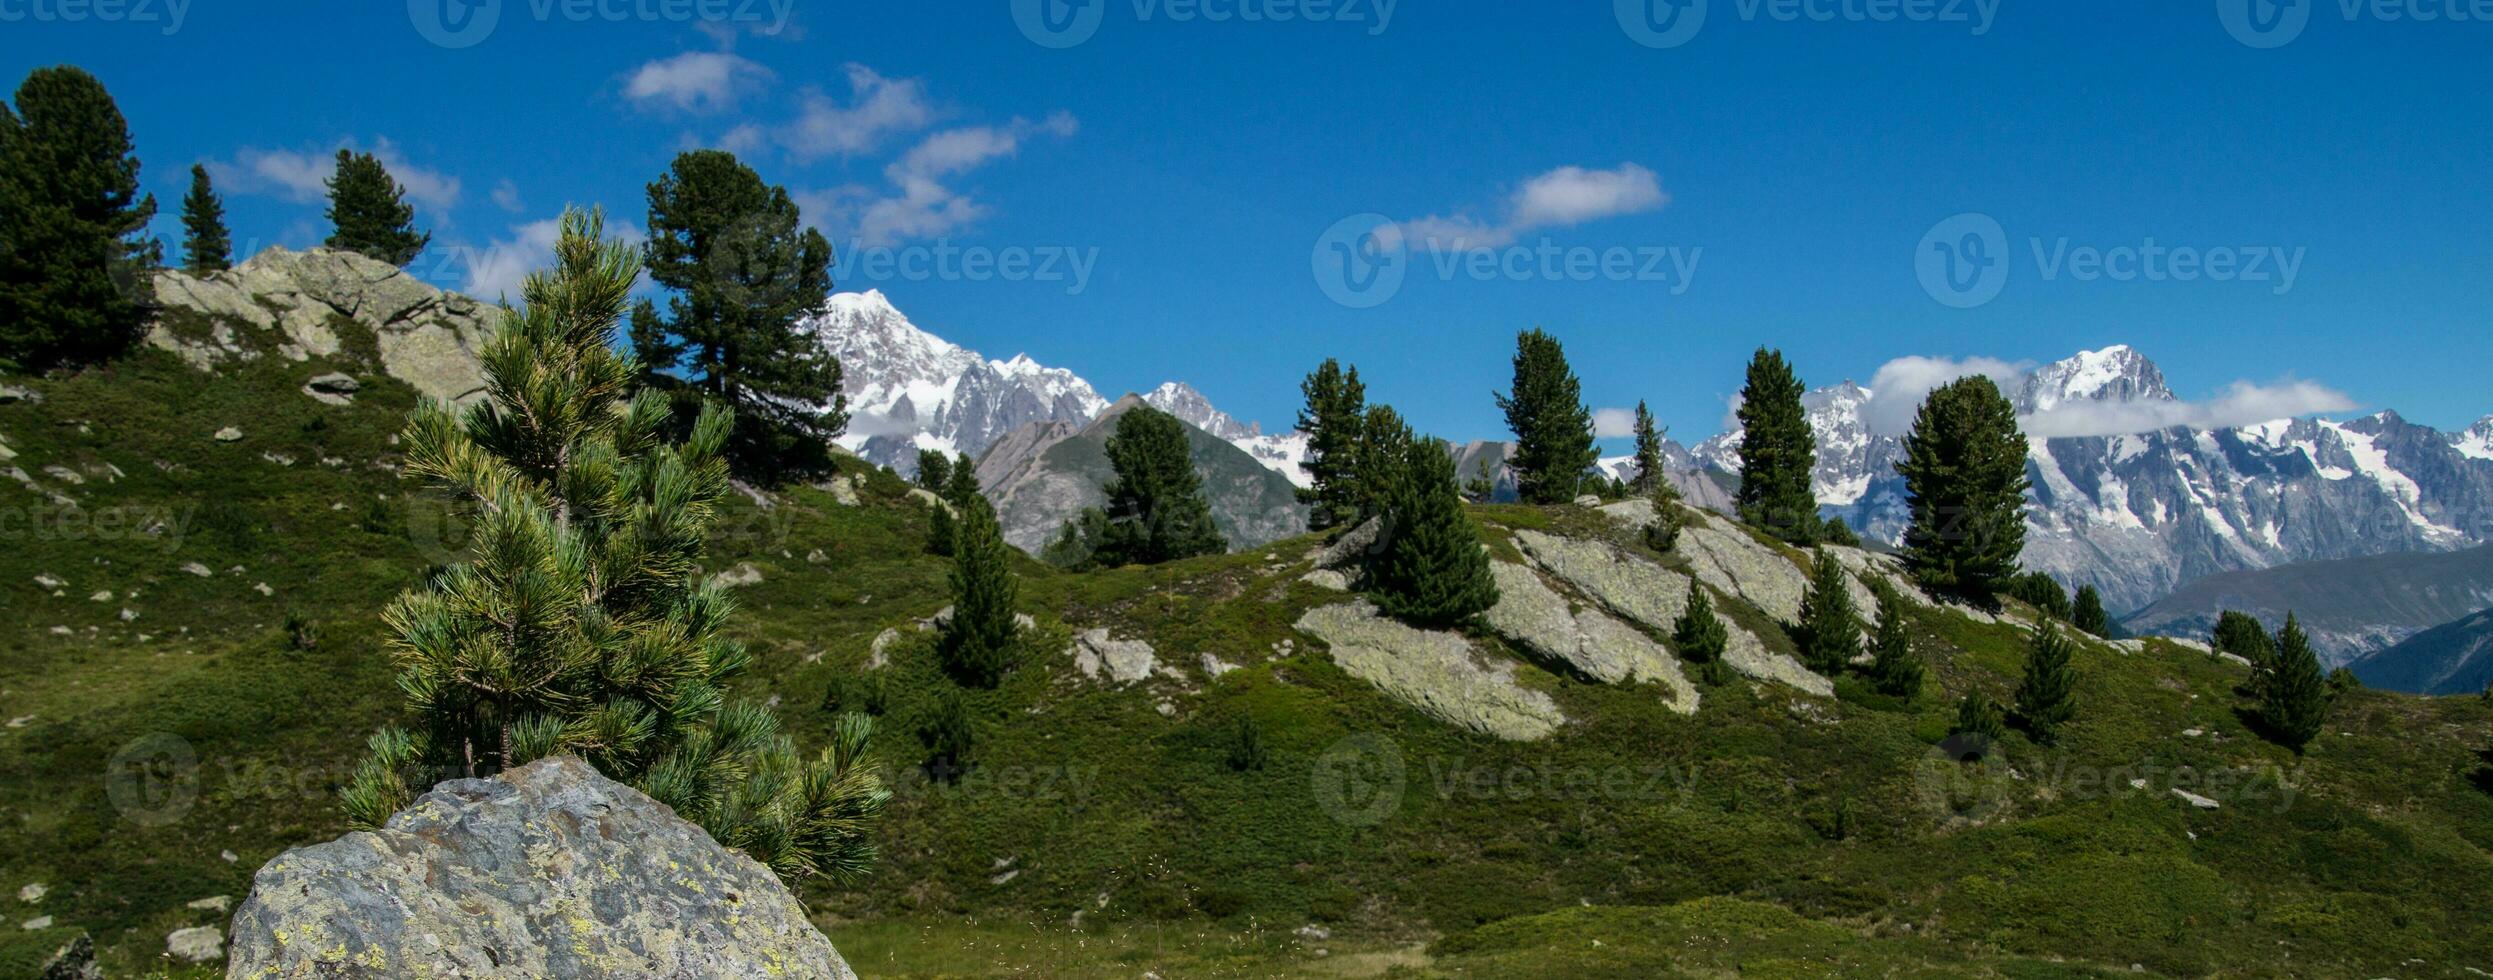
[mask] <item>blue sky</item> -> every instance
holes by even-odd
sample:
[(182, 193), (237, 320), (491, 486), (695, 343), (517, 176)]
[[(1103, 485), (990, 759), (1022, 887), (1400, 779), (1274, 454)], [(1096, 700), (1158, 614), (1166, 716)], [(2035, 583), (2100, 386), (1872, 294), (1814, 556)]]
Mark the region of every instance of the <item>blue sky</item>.
[[(1637, 2), (1090, 0), (1071, 34), (1047, 34), (1036, 2), (833, 4), (810, 0), (417, 0), (416, 4), (136, 0), (110, 13), (57, 0), (0, 0), (0, 76), (67, 61), (100, 75), (129, 115), (168, 239), (190, 162), (217, 169), (238, 243), (310, 244), (324, 233), (315, 183), (340, 143), (381, 150), (408, 182), (438, 248), (415, 271), (449, 288), (509, 281), (564, 202), (601, 203), (633, 225), (646, 215), (642, 189), (681, 148), (725, 144), (796, 194), (847, 257), (841, 288), (881, 288), (921, 325), (998, 358), (1018, 352), (1080, 372), (1109, 394), (1182, 378), (1239, 416), (1286, 424), (1301, 375), (1326, 354), (1358, 363), (1374, 397), (1449, 438), (1492, 436), (1514, 332), (1540, 325), (1564, 340), (1596, 407), (1649, 402), (1683, 440), (1716, 432), (1752, 347), (1782, 346), (1813, 385), (1870, 378), (1897, 357), (2050, 361), (2082, 349), (2128, 342), (2157, 360), (2183, 397), (2216, 401), (2241, 381), (2299, 408), (2389, 408), (2447, 429), (2493, 412), (2483, 373), (2493, 342), (2493, 72), (2493, 22), (2449, 20), (2449, 0), (2344, 7), (2336, 0), (2294, 0), (2281, 33), (2239, 28), (2247, 0), (2115, 0), (2084, 4), (1959, 0), (1675, 0), (1695, 32), (1656, 36)], [(1330, 296), (1317, 261), (1336, 240), (1401, 263), (1398, 289)], [(2005, 281), (1925, 275), (1950, 259), (1990, 258)]]

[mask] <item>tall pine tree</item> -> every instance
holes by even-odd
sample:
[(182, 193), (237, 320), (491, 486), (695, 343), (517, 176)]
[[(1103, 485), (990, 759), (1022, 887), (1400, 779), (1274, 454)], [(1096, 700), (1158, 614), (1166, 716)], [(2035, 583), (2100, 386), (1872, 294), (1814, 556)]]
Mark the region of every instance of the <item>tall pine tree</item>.
[(1523, 502), (1535, 504), (1563, 503), (1575, 499), (1585, 475), (1597, 460), (1590, 413), (1582, 402), (1580, 382), (1568, 364), (1559, 341), (1539, 328), (1518, 335), (1510, 391), (1495, 397), (1517, 442), (1510, 464)]
[(952, 457), (940, 450), (920, 449), (916, 457), (916, 470), (914, 479), (917, 486), (941, 494), (948, 491), (952, 470)]
[(2020, 723), (2038, 743), (2049, 745), (2056, 741), (2060, 727), (2075, 717), (2073, 645), (2056, 622), (2047, 620), (2033, 632), (2021, 682), (2014, 695), (2014, 707)]
[(1831, 676), (1840, 673), (1861, 653), (1861, 620), (1840, 565), (1831, 553), (1821, 549), (1816, 555), (1811, 584), (1805, 594), (1794, 638), (1800, 648), (1802, 661), (1813, 670)]
[(784, 188), (767, 184), (730, 152), (698, 149), (677, 156), (668, 172), (646, 187), (650, 213), (645, 253), (650, 279), (671, 292), (664, 315), (647, 300), (633, 310), (630, 336), (644, 367), (643, 382), (673, 392), (684, 409), (706, 401), (732, 408), (739, 423), (728, 452), (736, 474), (773, 481), (822, 473), (831, 466), (829, 444), (847, 425), (841, 366), (819, 335), (801, 326), (800, 319), (823, 306), (832, 287), (832, 247), (820, 232), (802, 226), (799, 209)]
[(1463, 507), (1450, 451), (1440, 440), (1424, 438), (1403, 441), (1399, 477), (1388, 492), (1382, 551), (1370, 565), (1369, 583), (1380, 607), (1389, 614), (1422, 627), (1452, 627), (1466, 622), (1495, 604), (1499, 596), (1477, 528)]
[(1226, 541), (1216, 527), (1192, 455), (1185, 424), (1169, 414), (1138, 403), (1121, 416), (1105, 447), (1115, 475), (1107, 488), (1106, 526), (1092, 559), (1100, 565), (1152, 564), (1226, 551)]
[(1390, 405), (1369, 406), (1362, 418), (1352, 497), (1357, 501), (1359, 520), (1383, 514), (1390, 504), (1390, 497), (1405, 474), (1403, 462), (1414, 436), (1410, 428)]
[(356, 252), (379, 261), (402, 266), (410, 262), (429, 244), (431, 235), (414, 230), (414, 207), (404, 201), (404, 190), (374, 155), (339, 149), (333, 175), (326, 181), (330, 202), (327, 213), (334, 230), (325, 242), (328, 247)]
[(143, 335), (152, 304), (152, 272), (161, 247), (144, 233), (157, 208), (154, 198), (139, 191), (139, 164), (124, 117), (101, 82), (76, 67), (60, 66), (33, 70), (14, 93), (14, 109), (0, 105), (0, 368), (39, 371), (97, 363), (127, 352)]
[(1635, 474), (1632, 489), (1641, 494), (1652, 495), (1658, 487), (1667, 485), (1662, 444), (1663, 430), (1657, 427), (1654, 418), (1641, 399), (1636, 406), (1633, 426)]
[(380, 731), (342, 796), (353, 825), (375, 827), (439, 778), (496, 773), (554, 753), (576, 753), (611, 777), (629, 783), (785, 877), (862, 875), (874, 859), (869, 823), (889, 797), (865, 755), (872, 725), (862, 714), (841, 718), (831, 746), (818, 757), (802, 756), (763, 705), (727, 698), (726, 682), (751, 661), (744, 646), (723, 633), (734, 604), (724, 587), (698, 575), (704, 543), (729, 484), (721, 452), (731, 424), (722, 410), (706, 411), (682, 446), (665, 441), (667, 403), (653, 392), (634, 394), (636, 367), (613, 347), (614, 329), (638, 270), (629, 247), (601, 239), (602, 218), (575, 210), (562, 217), (554, 271), (527, 279), (524, 309), (505, 313), (500, 331), (481, 353), (489, 399), (463, 410), (428, 401), (404, 434), (408, 474), (445, 490), (474, 513), (477, 543), (470, 557), (396, 599), (383, 615), (415, 724)]
[(2104, 638), (2110, 636), (2110, 622), (2098, 590), (2091, 584), (2081, 586), (2076, 593), (2073, 605), (2072, 622), (2075, 627), (2091, 635)]
[(2250, 663), (2254, 671), (2254, 683), (2275, 661), (2275, 649), (2273, 639), (2257, 618), (2248, 613), (2234, 610), (2222, 610), (2211, 637), (2211, 646), (2217, 653), (2228, 653), (2241, 657)]
[(2270, 739), (2299, 753), (2319, 733), (2326, 718), (2329, 696), (2326, 680), (2309, 640), (2291, 612), (2276, 638), (2273, 666), (2265, 672), (2259, 693), (2262, 701), (2260, 720)]
[(204, 166), (195, 164), (191, 169), (192, 180), (190, 189), (184, 198), (182, 220), (185, 229), (184, 252), (184, 269), (195, 276), (202, 276), (229, 268), (231, 263), (230, 235), (224, 221), (221, 200), (212, 188), (208, 173)]
[(992, 688), (1014, 664), (1018, 632), (1015, 608), (1018, 601), (1018, 583), (1010, 568), (1008, 551), (993, 509), (983, 497), (972, 495), (962, 506), (950, 577), (954, 607), (938, 641), (938, 654), (948, 673), (963, 685)]
[(2026, 442), (2019, 431), (2014, 408), (1989, 378), (1977, 375), (1960, 379), (1932, 391), (1919, 409), (1895, 469), (1905, 478), (1911, 520), (1902, 541), (1906, 568), (1927, 588), (1988, 604), (2016, 573), (2025, 538)]
[(1739, 452), (1741, 480), (1735, 501), (1742, 520), (1780, 539), (1797, 544), (1814, 543), (1820, 528), (1812, 480), (1815, 461), (1814, 433), (1802, 403), (1803, 384), (1779, 351), (1760, 347), (1748, 367), (1737, 416), (1743, 432)]
[(1872, 644), (1872, 661), (1869, 672), (1874, 686), (1882, 693), (1894, 697), (1910, 699), (1918, 694), (1923, 684), (1926, 669), (1911, 649), (1906, 620), (1907, 616), (1902, 599), (1892, 587), (1881, 581), (1875, 588), (1879, 605), (1879, 622)]
[(1322, 530), (1355, 522), (1362, 508), (1358, 486), (1359, 452), (1363, 441), (1362, 426), (1366, 411), (1364, 386), (1354, 365), (1346, 369), (1330, 357), (1302, 381), (1301, 388), (1305, 403), (1297, 419), (1297, 428), (1308, 436), (1307, 456), (1300, 464), (1312, 484), (1296, 492), (1300, 501), (1310, 505), (1310, 529)]

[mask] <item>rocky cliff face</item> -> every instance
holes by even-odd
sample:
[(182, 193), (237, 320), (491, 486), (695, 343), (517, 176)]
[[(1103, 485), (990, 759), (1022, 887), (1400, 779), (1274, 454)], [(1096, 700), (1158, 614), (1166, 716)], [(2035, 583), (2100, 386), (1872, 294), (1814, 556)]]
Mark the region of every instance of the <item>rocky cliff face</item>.
[(259, 871), (251, 894), (234, 917), (229, 977), (241, 978), (340, 977), (638, 977), (851, 978), (855, 976), (775, 875), (742, 854), (725, 849), (667, 808), (570, 757), (554, 757), (487, 779), (445, 781), (379, 829), (283, 853)]
[(399, 268), (352, 252), (318, 249), (297, 252), (280, 247), (267, 250), (233, 268), (201, 277), (172, 269), (158, 272), (154, 291), (164, 311), (147, 335), (148, 344), (171, 351), (202, 371), (222, 364), (273, 356), (298, 361), (347, 353), (369, 356), (378, 368), (433, 398), (462, 402), (482, 396), (482, 373), (477, 354), (495, 327), (496, 307), (424, 283)]

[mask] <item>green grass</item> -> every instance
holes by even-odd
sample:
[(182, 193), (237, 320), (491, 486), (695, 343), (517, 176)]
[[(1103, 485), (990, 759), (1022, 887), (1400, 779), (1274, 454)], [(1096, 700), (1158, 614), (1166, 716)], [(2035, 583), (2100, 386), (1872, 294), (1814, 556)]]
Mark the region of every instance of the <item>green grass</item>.
[[(1917, 700), (1866, 697), (1850, 678), (1836, 702), (1742, 682), (1709, 689), (1696, 717), (1671, 715), (1651, 689), (1602, 687), (1516, 659), (1519, 680), (1555, 698), (1572, 723), (1545, 743), (1506, 744), (1452, 730), (1343, 673), (1291, 622), (1340, 596), (1300, 582), (1313, 537), (1175, 565), (1070, 575), (1022, 561), (1024, 608), (1038, 619), (1019, 671), (966, 698), (978, 739), (959, 783), (930, 781), (915, 732), (948, 682), (916, 622), (946, 605), (945, 563), (924, 553), (927, 513), (892, 474), (850, 463), (865, 478), (857, 507), (813, 487), (728, 502), (711, 565), (751, 564), (763, 579), (740, 590), (736, 630), (757, 653), (743, 692), (771, 700), (801, 742), (827, 739), (826, 692), (882, 689), (878, 753), (895, 788), (876, 875), (855, 888), (802, 887), (831, 937), (870, 975), (973, 976), (1039, 971), (1181, 975), (1668, 976), (1675, 974), (2077, 976), (2097, 967), (2181, 975), (2438, 975), (2493, 957), (2493, 799), (2465, 781), (2493, 730), (2493, 707), (2476, 700), (2352, 692), (2304, 757), (2256, 740), (2237, 715), (2237, 668), (2167, 643), (2133, 655), (2090, 641), (2077, 653), (2079, 715), (2053, 747), (2010, 736), (1995, 767), (1930, 768), (1957, 696), (1974, 689), (2005, 701), (2023, 664), (2025, 629), (1923, 609), (1909, 626), (1931, 676)], [(183, 903), (247, 891), (251, 871), (280, 850), (342, 833), (333, 795), (368, 733), (399, 710), (376, 612), (456, 544), (456, 525), (393, 474), (391, 437), (415, 396), (349, 355), (327, 362), (259, 361), (210, 383), (162, 355), (35, 387), (44, 401), (0, 406), (0, 435), (30, 479), (137, 528), (164, 514), (162, 533), (40, 535), (17, 524), (0, 555), (0, 599), (14, 614), (0, 644), (0, 742), (0, 902), (34, 880), (53, 892), (5, 924), (42, 914), (91, 933), (114, 976), (157, 968), (167, 931), (217, 919)], [(1066, 650), (1079, 630), (1151, 641), (1169, 673), (1123, 689), (1078, 675)], [(1476, 508), (1497, 549), (1516, 527), (1642, 544), (1589, 509), (1503, 506)], [(176, 736), (196, 760), (181, 780), (144, 782), (132, 753), (171, 745)], [(329, 369), (369, 382), (353, 407), (320, 406), (296, 388)], [(1242, 716), (1263, 731), (1265, 765), (1235, 772), (1228, 753)], [(1386, 789), (1378, 820), (1341, 820), (1326, 804), (1362, 787)], [(1756, 609), (1718, 595), (1723, 612), (1783, 650), (1789, 641)], [(2201, 811), (2172, 794), (2182, 766), (2223, 808)], [(290, 612), (317, 624), (318, 645), (297, 650), (281, 627)], [(14, 482), (0, 490), (21, 515), (52, 505)], [(881, 670), (865, 669), (875, 636), (899, 629)], [(1322, 957), (1294, 931), (1311, 922), (1332, 933)], [(2209, 772), (2252, 775), (2224, 790), (2205, 785)], [(1239, 669), (1209, 678), (1205, 653)]]

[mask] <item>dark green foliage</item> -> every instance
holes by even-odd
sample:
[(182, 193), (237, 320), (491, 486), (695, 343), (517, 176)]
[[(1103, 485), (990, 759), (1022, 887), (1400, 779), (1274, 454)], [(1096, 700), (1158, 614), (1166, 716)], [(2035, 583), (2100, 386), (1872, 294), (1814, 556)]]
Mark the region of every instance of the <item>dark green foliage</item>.
[(2337, 697), (2363, 689), (2363, 685), (2359, 677), (2350, 667), (2341, 666), (2328, 671), (2327, 682), (2332, 704)]
[(144, 232), (156, 209), (154, 198), (139, 191), (139, 163), (123, 116), (100, 82), (79, 68), (63, 66), (33, 70), (15, 92), (13, 109), (0, 105), (0, 369), (39, 371), (97, 363), (126, 353), (143, 334), (152, 303), (151, 271), (160, 249)]
[(940, 783), (955, 783), (968, 771), (976, 745), (976, 731), (969, 707), (961, 692), (946, 687), (934, 700), (919, 721), (916, 733), (927, 754), (922, 765), (929, 778)]
[(2093, 585), (2085, 585), (2080, 587), (2076, 593), (2071, 614), (2071, 622), (2077, 629), (2098, 637), (2109, 637), (2111, 626), (2098, 591)]
[(992, 507), (981, 497), (971, 497), (959, 521), (950, 582), (954, 606), (938, 640), (937, 651), (947, 673), (964, 685), (991, 689), (1014, 664), (1018, 647), (1016, 608), (1020, 586), (1009, 565), (1009, 554)]
[(2026, 572), (2014, 576), (2001, 583), (1999, 592), (2024, 602), (2049, 617), (2065, 621), (2072, 619), (2072, 607), (2069, 594), (2057, 580), (2042, 572)]
[(462, 410), (428, 401), (402, 435), (408, 475), (448, 492), (476, 528), (469, 557), (399, 596), (383, 615), (414, 724), (380, 731), (343, 794), (347, 816), (357, 827), (377, 826), (433, 782), (450, 775), (487, 775), (556, 753), (576, 753), (615, 779), (631, 784), (782, 875), (854, 878), (869, 869), (875, 852), (868, 826), (888, 798), (865, 755), (872, 725), (862, 714), (841, 718), (828, 753), (808, 760), (759, 703), (729, 700), (722, 686), (750, 663), (749, 652), (721, 630), (734, 606), (724, 587), (700, 575), (705, 542), (729, 483), (721, 451), (730, 427), (724, 412), (707, 410), (684, 446), (665, 441), (666, 401), (654, 392), (633, 393), (636, 367), (613, 347), (613, 331), (638, 270), (628, 246), (600, 239), (602, 218), (572, 210), (562, 217), (556, 270), (527, 279), (525, 308), (508, 313), (481, 355), (492, 398)]
[(1836, 546), (1856, 548), (1862, 547), (1862, 541), (1840, 516), (1827, 521), (1821, 526), (1820, 538), (1823, 543)]
[(1905, 479), (1911, 517), (1902, 543), (1905, 566), (1927, 588), (1986, 604), (2015, 573), (2025, 538), (2023, 508), (2029, 483), (2026, 473), (2027, 445), (2017, 426), (2014, 407), (1987, 376), (1965, 377), (1932, 391), (1919, 409), (1896, 469)]
[(2210, 642), (2217, 653), (2228, 653), (2244, 658), (2252, 664), (2255, 675), (2264, 674), (2275, 659), (2275, 646), (2272, 638), (2257, 618), (2247, 613), (2233, 610), (2224, 610), (2220, 614)]
[(1478, 459), (1474, 473), (1464, 484), (1464, 495), (1470, 502), (1486, 504), (1494, 501), (1496, 482), (1496, 465), (1489, 455), (1484, 454)]
[(643, 370), (640, 382), (673, 393), (680, 413), (709, 401), (731, 409), (737, 424), (728, 449), (732, 469), (740, 476), (773, 481), (825, 473), (831, 464), (828, 445), (847, 425), (840, 364), (817, 335), (799, 326), (800, 318), (822, 307), (831, 289), (832, 248), (821, 232), (802, 226), (799, 209), (783, 187), (769, 185), (729, 152), (698, 149), (677, 156), (668, 172), (646, 187), (650, 213), (645, 254), (650, 280), (671, 292), (664, 315), (646, 300), (632, 311), (630, 334)]
[(184, 198), (182, 220), (185, 229), (184, 250), (184, 269), (194, 275), (204, 275), (229, 268), (231, 263), (230, 235), (224, 221), (221, 200), (212, 188), (205, 166), (195, 165), (191, 169), (192, 181), (190, 189)]
[(886, 715), (889, 704), (889, 694), (882, 671), (867, 670), (861, 672), (835, 674), (827, 684), (821, 704), (822, 711), (835, 717), (847, 713), (859, 713), (876, 717)]
[(1360, 424), (1361, 441), (1358, 451), (1353, 495), (1358, 504), (1361, 520), (1381, 514), (1389, 507), (1391, 496), (1406, 472), (1404, 461), (1414, 436), (1410, 428), (1390, 405), (1379, 404), (1368, 408)]
[(956, 510), (942, 502), (929, 503), (929, 522), (925, 548), (928, 554), (949, 558), (955, 554), (958, 534)]
[(1215, 526), (1182, 422), (1150, 406), (1136, 405), (1119, 418), (1116, 430), (1107, 441), (1106, 450), (1115, 474), (1107, 489), (1106, 525), (1092, 558), (1099, 565), (1153, 564), (1226, 551), (1226, 541)]
[(1740, 519), (1780, 539), (1805, 546), (1816, 541), (1820, 526), (1811, 478), (1815, 463), (1815, 437), (1801, 400), (1805, 387), (1780, 352), (1760, 347), (1749, 364), (1737, 416), (1742, 429), (1740, 486), (1735, 499)]
[(1088, 571), (1096, 567), (1095, 554), (1107, 531), (1107, 516), (1100, 508), (1086, 508), (1066, 523), (1042, 550), (1040, 559), (1053, 567), (1070, 571)]
[(1269, 751), (1265, 744), (1260, 724), (1250, 715), (1241, 715), (1230, 729), (1225, 761), (1230, 769), (1240, 773), (1263, 770), (1269, 761)]
[(1804, 598), (1799, 620), (1793, 628), (1793, 638), (1800, 651), (1802, 661), (1814, 671), (1831, 676), (1842, 672), (1861, 651), (1861, 621), (1848, 588), (1842, 567), (1829, 552), (1819, 549), (1815, 561), (1811, 584)]
[(355, 252), (385, 263), (403, 266), (410, 262), (429, 244), (430, 234), (417, 232), (414, 227), (414, 207), (404, 201), (404, 190), (390, 175), (381, 161), (371, 154), (339, 149), (333, 174), (326, 182), (330, 202), (326, 213), (334, 228), (325, 243), (328, 247)]
[(952, 471), (952, 458), (939, 450), (921, 449), (917, 454), (917, 471), (914, 479), (917, 486), (940, 494), (948, 492)]
[(1894, 590), (1882, 581), (1875, 588), (1879, 603), (1879, 624), (1872, 642), (1871, 654), (1873, 658), (1869, 671), (1874, 686), (1880, 693), (1909, 700), (1920, 693), (1926, 671), (1919, 657), (1912, 651), (1907, 626), (1907, 607)]
[(317, 648), (319, 634), (318, 625), (297, 611), (289, 610), (283, 618), (281, 626), (286, 635), (289, 649), (300, 651), (308, 651)]
[(1692, 577), (1689, 587), (1684, 611), (1674, 624), (1671, 646), (1676, 655), (1696, 668), (1697, 679), (1708, 684), (1721, 684), (1726, 677), (1722, 658), (1728, 643), (1728, 630), (1714, 611), (1710, 596)]
[(1996, 743), (2005, 737), (2007, 729), (2002, 711), (1997, 704), (1979, 692), (1967, 694), (1960, 700), (1954, 721), (1951, 727), (1951, 734), (1971, 736), (1981, 740), (1981, 745), (1985, 747)]
[(1455, 483), (1452, 458), (1443, 443), (1433, 439), (1416, 439), (1403, 444), (1402, 473), (1387, 497), (1382, 550), (1370, 564), (1369, 585), (1380, 609), (1413, 624), (1429, 628), (1460, 625), (1494, 605), (1499, 597), (1477, 527), (1466, 512)]
[(1523, 502), (1543, 505), (1568, 502), (1577, 495), (1582, 478), (1597, 460), (1590, 413), (1582, 402), (1580, 382), (1568, 364), (1559, 341), (1538, 328), (1518, 335), (1510, 392), (1495, 396), (1516, 439), (1516, 449), (1509, 461)]
[(1656, 484), (1661, 488), (1653, 497), (1655, 516), (1640, 529), (1643, 542), (1654, 551), (1667, 554), (1674, 550), (1685, 525), (1685, 517), (1675, 490), (1671, 489), (1667, 481)]
[(951, 467), (946, 485), (938, 491), (958, 505), (967, 505), (970, 501), (981, 497), (982, 491), (976, 471), (975, 464), (967, 454), (958, 454)]
[(2261, 700), (2260, 719), (2266, 734), (2275, 743), (2299, 752), (2319, 733), (2326, 717), (2331, 693), (2317, 658), (2295, 616), (2290, 613), (2276, 637), (2272, 667), (2263, 673), (2258, 691)]
[(1358, 476), (1366, 410), (1364, 388), (1355, 366), (1346, 369), (1329, 357), (1300, 384), (1305, 403), (1297, 419), (1297, 427), (1308, 436), (1308, 456), (1301, 464), (1312, 484), (1297, 491), (1300, 502), (1310, 505), (1310, 530), (1322, 530), (1355, 522), (1363, 512)]
[(2033, 632), (2022, 679), (2013, 699), (2018, 721), (2039, 744), (2056, 743), (2060, 727), (2075, 717), (2073, 650), (2075, 645), (2060, 631), (2059, 624), (2047, 621)]
[(1633, 431), (1635, 472), (1631, 489), (1641, 493), (1655, 493), (1658, 487), (1667, 485), (1664, 456), (1662, 451), (1663, 429), (1656, 426), (1654, 418), (1642, 400), (1636, 405)]

